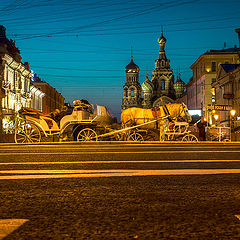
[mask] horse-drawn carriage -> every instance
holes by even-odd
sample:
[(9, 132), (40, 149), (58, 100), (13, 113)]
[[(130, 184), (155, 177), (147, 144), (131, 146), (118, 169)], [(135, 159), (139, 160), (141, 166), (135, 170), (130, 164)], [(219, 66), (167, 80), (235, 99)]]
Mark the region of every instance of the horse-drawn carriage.
[(153, 131), (158, 131), (158, 140), (163, 141), (183, 141), (194, 142), (199, 141), (197, 137), (189, 131), (189, 122), (191, 122), (191, 117), (188, 113), (187, 107), (183, 104), (168, 104), (160, 106), (155, 107), (150, 109), (134, 108), (130, 108), (122, 112), (121, 120), (123, 125), (126, 126), (138, 125), (144, 123), (148, 123), (145, 125), (140, 128), (146, 128)]
[[(163, 140), (165, 134), (168, 140), (175, 140), (176, 133), (171, 134), (170, 130), (165, 131), (169, 124), (170, 117), (172, 122), (181, 118), (186, 121), (189, 121), (189, 117), (185, 104), (169, 104), (162, 106), (158, 106), (152, 109), (130, 108), (122, 112), (121, 116), (122, 128), (117, 129), (108, 121), (106, 122), (106, 116), (104, 117), (100, 114), (94, 113), (91, 105), (80, 101), (78, 102), (75, 101), (75, 105), (71, 113), (66, 112), (57, 118), (54, 119), (50, 116), (29, 108), (24, 108), (20, 111), (16, 122), (15, 139), (15, 143), (29, 143), (38, 142), (57, 136), (60, 141), (65, 140), (86, 141), (109, 140), (136, 141), (159, 140)], [(184, 141), (196, 141), (197, 139), (190, 138), (186, 127), (186, 131), (180, 133)]]
[(51, 115), (47, 115), (33, 109), (27, 108), (22, 108), (19, 112), (15, 125), (15, 143), (35, 142), (39, 142), (42, 140), (48, 139), (55, 136), (60, 139), (66, 139), (69, 137), (69, 133), (75, 140), (80, 141), (87, 141), (91, 139), (97, 139), (97, 135), (95, 130), (97, 126), (97, 121), (100, 116), (92, 114), (92, 105), (78, 102), (75, 106), (72, 111), (73, 112), (68, 113), (65, 111), (61, 112), (62, 114), (56, 112)]

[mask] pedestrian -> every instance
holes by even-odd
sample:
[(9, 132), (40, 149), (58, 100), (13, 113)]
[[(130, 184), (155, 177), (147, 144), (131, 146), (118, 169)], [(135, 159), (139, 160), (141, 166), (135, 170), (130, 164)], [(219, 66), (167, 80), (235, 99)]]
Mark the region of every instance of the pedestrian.
[(206, 133), (205, 129), (207, 125), (207, 123), (204, 118), (205, 117), (201, 117), (201, 121), (197, 123), (198, 131), (199, 129), (199, 140), (201, 141), (205, 141), (206, 139)]

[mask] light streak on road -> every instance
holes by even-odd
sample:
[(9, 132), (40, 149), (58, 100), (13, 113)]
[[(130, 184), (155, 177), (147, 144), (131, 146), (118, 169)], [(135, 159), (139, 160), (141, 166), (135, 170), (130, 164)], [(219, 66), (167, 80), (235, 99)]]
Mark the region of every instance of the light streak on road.
[(71, 178), (81, 178), (104, 177), (122, 177), (143, 176), (156, 176), (163, 175), (161, 176), (182, 175), (204, 175), (227, 174), (240, 174), (240, 169), (184, 169), (162, 170), (121, 170), (117, 169), (117, 170), (112, 169), (110, 170), (6, 170), (0, 171), (0, 174), (23, 174), (21, 175), (4, 175), (0, 176), (0, 180), (21, 179), (38, 179)]
[(240, 160), (234, 159), (228, 159), (230, 160), (224, 159), (208, 159), (204, 160), (149, 160), (145, 161), (141, 160), (131, 160), (127, 161), (119, 160), (114, 160), (104, 161), (100, 160), (92, 161), (69, 161), (65, 162), (61, 161), (55, 162), (51, 161), (50, 163), (49, 161), (41, 162), (0, 162), (0, 165), (52, 165), (71, 164), (112, 164), (131, 163), (178, 163), (215, 163), (234, 162), (240, 162)]
[[(95, 152), (97, 151), (92, 152), (86, 151), (87, 152), (82, 151), (62, 152), (31, 152), (31, 154), (28, 152), (16, 152), (0, 153), (0, 156), (13, 156), (30, 155), (76, 155), (74, 154), (82, 155), (87, 154), (87, 155), (106, 154), (152, 154), (174, 154), (179, 153), (177, 154), (186, 153), (196, 153), (196, 151), (189, 150), (186, 151), (123, 151), (101, 151)], [(197, 153), (240, 153), (240, 150), (216, 150), (212, 151), (206, 150), (198, 150)]]

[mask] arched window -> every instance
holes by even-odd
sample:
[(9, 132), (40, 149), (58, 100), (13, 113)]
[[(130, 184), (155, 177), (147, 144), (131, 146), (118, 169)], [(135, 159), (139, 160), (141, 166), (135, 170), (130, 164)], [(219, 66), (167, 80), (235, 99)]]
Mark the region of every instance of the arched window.
[(134, 97), (135, 95), (133, 87), (131, 90), (131, 97)]
[(127, 88), (124, 88), (123, 93), (124, 93), (124, 97), (127, 97)]
[(164, 90), (165, 90), (165, 80), (161, 80), (161, 89)]

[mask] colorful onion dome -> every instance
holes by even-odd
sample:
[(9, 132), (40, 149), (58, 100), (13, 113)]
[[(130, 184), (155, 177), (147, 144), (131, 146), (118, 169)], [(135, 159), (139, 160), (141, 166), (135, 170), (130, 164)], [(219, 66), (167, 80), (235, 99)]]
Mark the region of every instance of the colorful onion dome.
[(145, 92), (153, 92), (153, 87), (154, 89), (153, 83), (148, 79), (148, 75), (147, 74), (146, 79), (143, 83), (141, 87), (142, 87), (142, 91)]

